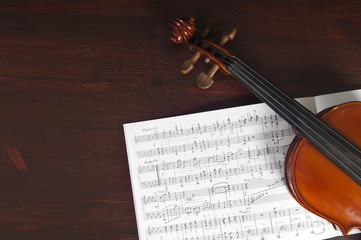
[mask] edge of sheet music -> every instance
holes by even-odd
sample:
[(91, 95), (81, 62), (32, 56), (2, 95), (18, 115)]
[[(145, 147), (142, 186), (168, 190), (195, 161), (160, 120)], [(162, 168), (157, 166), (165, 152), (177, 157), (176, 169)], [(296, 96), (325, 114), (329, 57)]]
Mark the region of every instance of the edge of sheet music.
[[(139, 238), (149, 240), (156, 239), (193, 240), (234, 239), (309, 239), (323, 239), (341, 235), (330, 223), (305, 210), (291, 197), (284, 182), (283, 163), (286, 152), (294, 134), (290, 126), (264, 103), (173, 117), (126, 124), (124, 128), (129, 165)], [(349, 101), (361, 101), (361, 90), (296, 99), (313, 112), (318, 112), (333, 105)], [(356, 229), (353, 233), (360, 232)]]

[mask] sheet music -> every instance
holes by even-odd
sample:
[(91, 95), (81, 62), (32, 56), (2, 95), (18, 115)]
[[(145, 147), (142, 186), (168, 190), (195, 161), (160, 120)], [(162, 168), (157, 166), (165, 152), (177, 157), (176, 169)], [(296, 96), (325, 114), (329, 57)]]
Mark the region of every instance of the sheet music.
[(182, 116), (128, 124), (124, 125), (139, 237), (144, 240), (162, 239), (183, 240), (247, 239), (251, 240), (272, 239), (324, 239), (340, 235), (330, 223), (303, 209), (290, 195), (285, 184), (284, 173), (284, 160), (288, 147), (294, 136), (292, 129), (281, 117), (264, 104), (246, 106)]

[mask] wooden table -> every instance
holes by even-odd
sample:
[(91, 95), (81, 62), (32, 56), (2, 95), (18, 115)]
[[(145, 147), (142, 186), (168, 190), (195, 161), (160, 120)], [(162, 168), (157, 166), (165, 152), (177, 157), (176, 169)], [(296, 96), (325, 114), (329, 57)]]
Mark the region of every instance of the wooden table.
[[(170, 41), (169, 20), (174, 17), (194, 16), (201, 27), (207, 17), (215, 17), (220, 21), (219, 34), (226, 28), (233, 26), (238, 28), (236, 39), (229, 43), (227, 47), (293, 97), (310, 96), (361, 88), (361, 1), (296, 1), (263, 1), (151, 1), (117, 0), (53, 1), (37, 0), (31, 1), (9, 0), (0, 2), (0, 183), (0, 239), (137, 239), (137, 231), (123, 130), (124, 123), (257, 103), (260, 101), (232, 77), (215, 75), (215, 84), (207, 91), (196, 88), (195, 81), (200, 71), (207, 71), (209, 67), (201, 62), (189, 75), (182, 75), (179, 71), (179, 66), (192, 55), (183, 47), (177, 46)], [(360, 239), (359, 235), (347, 239)], [(213, 39), (221, 37), (216, 34)]]

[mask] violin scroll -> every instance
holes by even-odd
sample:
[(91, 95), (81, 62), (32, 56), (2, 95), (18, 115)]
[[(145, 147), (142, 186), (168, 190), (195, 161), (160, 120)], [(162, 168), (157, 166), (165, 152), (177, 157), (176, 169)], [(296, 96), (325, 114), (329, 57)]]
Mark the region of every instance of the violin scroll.
[(176, 18), (172, 19), (169, 25), (171, 27), (173, 36), (171, 39), (174, 43), (178, 44), (183, 42), (187, 43), (189, 38), (193, 37), (194, 33), (198, 30), (194, 27), (195, 25), (194, 18), (190, 17), (186, 18), (182, 19)]

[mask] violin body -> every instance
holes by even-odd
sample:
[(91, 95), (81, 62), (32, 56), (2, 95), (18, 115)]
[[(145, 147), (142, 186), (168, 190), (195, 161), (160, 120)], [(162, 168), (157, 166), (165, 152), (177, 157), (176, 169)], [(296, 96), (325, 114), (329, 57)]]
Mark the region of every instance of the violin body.
[[(288, 151), (285, 162), (285, 178), (290, 192), (297, 201), (304, 207), (315, 214), (329, 221), (340, 228), (343, 234), (347, 234), (351, 229), (356, 228), (361, 229), (361, 186), (358, 184), (339, 168), (317, 149), (307, 140), (299, 134), (297, 134)], [(325, 110), (319, 114), (320, 118), (340, 133), (351, 142), (357, 146), (361, 147), (361, 102), (350, 102)]]

